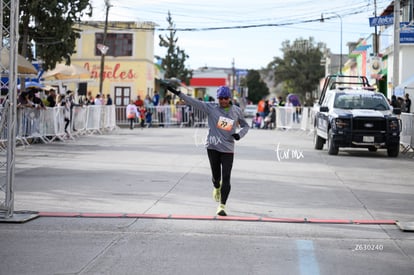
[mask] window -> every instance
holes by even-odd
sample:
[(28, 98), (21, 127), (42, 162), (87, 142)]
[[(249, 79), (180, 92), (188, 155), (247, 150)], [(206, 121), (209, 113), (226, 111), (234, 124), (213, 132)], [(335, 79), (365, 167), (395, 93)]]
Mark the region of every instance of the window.
[(335, 108), (350, 109), (362, 109), (385, 110), (389, 110), (389, 108), (386, 100), (382, 94), (360, 93), (362, 94), (338, 94), (336, 97), (334, 106)]
[(115, 96), (114, 101), (115, 99), (115, 105), (120, 106), (126, 106), (130, 103), (131, 95), (131, 88), (129, 87), (115, 87)]
[[(105, 54), (108, 56), (132, 56), (132, 51), (133, 35), (130, 33), (108, 33), (106, 39), (105, 45), (109, 47), (108, 52)], [(95, 33), (95, 44), (103, 44), (103, 33)], [(95, 55), (100, 57), (101, 53), (99, 49), (95, 48)]]
[(196, 98), (204, 98), (204, 97), (206, 93), (206, 88), (196, 88), (195, 91)]
[(333, 94), (328, 92), (329, 93), (326, 93), (325, 97), (321, 105), (322, 106), (329, 106), (330, 101), (331, 103), (331, 98), (333, 98)]
[(401, 3), (401, 9), (402, 13), (401, 14), (402, 16), (401, 21), (404, 22), (409, 22), (413, 20), (413, 1), (411, 0), (405, 3)]

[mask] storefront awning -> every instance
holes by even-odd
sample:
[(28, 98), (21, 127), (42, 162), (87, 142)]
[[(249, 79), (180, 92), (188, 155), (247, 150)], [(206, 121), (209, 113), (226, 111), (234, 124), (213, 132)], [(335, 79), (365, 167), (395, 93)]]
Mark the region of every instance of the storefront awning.
[(372, 46), (370, 45), (360, 45), (358, 46), (353, 50), (352, 51), (349, 55), (350, 57), (354, 57), (366, 51), (368, 51), (366, 50)]

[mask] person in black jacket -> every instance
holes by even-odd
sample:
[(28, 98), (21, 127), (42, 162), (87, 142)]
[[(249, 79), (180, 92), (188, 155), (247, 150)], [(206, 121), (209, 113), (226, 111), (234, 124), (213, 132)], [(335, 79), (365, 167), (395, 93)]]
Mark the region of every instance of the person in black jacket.
[(50, 89), (49, 94), (47, 98), (48, 103), (49, 103), (48, 107), (52, 107), (52, 108), (56, 106), (56, 91), (54, 89)]
[(411, 109), (410, 111), (411, 105), (411, 99), (409, 98), (409, 94), (405, 94), (405, 110), (403, 110), (404, 112), (409, 113), (410, 113)]

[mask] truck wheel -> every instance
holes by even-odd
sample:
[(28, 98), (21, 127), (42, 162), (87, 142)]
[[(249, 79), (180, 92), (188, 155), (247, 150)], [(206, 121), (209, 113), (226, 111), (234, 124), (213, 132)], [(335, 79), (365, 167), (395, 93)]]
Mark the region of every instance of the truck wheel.
[(331, 155), (338, 155), (339, 149), (339, 147), (335, 145), (334, 141), (332, 139), (332, 130), (330, 129), (328, 133), (328, 141), (327, 139), (328, 145), (328, 154)]
[(324, 139), (317, 135), (317, 132), (315, 128), (314, 133), (314, 148), (317, 150), (322, 150), (324, 145), (325, 141)]
[(387, 153), (389, 157), (397, 157), (399, 155), (399, 151), (400, 151), (399, 145), (393, 145), (395, 146), (391, 146), (387, 148)]

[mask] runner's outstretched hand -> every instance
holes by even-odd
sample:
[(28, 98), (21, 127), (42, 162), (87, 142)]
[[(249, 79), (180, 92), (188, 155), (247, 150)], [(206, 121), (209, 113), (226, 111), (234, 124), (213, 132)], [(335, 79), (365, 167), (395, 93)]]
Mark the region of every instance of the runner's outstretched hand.
[(160, 85), (164, 87), (169, 91), (176, 95), (179, 95), (181, 92), (175, 89), (177, 88), (174, 87), (174, 83), (170, 82), (172, 81), (165, 80), (161, 80)]
[(175, 88), (171, 86), (168, 86), (166, 87), (167, 89), (168, 90), (173, 93), (173, 94), (178, 95), (182, 92), (175, 89)]

